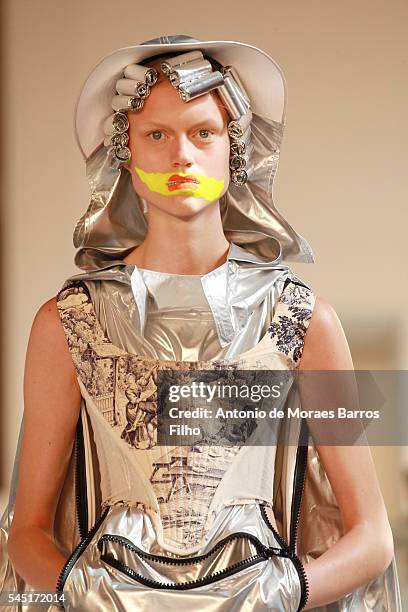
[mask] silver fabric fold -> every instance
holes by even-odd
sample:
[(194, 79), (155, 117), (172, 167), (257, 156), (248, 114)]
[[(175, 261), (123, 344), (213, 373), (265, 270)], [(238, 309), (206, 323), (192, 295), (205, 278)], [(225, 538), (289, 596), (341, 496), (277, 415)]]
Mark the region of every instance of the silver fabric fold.
[[(281, 256), (282, 260), (314, 262), (313, 252), (307, 241), (296, 232), (274, 206), (272, 192), (273, 183), (278, 164), (284, 124), (253, 114), (251, 125), (251, 152), (246, 169), (249, 179), (245, 185), (238, 186), (231, 183), (226, 193), (220, 200), (220, 210), (225, 235), (229, 241), (233, 242), (247, 251), (271, 261)], [(74, 262), (84, 270), (96, 270), (118, 259), (122, 259), (136, 246), (143, 242), (147, 229), (147, 222), (143, 210), (144, 200), (136, 194), (128, 171), (124, 168), (116, 169), (111, 167), (112, 161), (111, 152), (102, 144), (86, 162), (87, 175), (91, 190), (91, 200), (86, 212), (77, 223), (74, 233), (74, 244), (78, 249)]]

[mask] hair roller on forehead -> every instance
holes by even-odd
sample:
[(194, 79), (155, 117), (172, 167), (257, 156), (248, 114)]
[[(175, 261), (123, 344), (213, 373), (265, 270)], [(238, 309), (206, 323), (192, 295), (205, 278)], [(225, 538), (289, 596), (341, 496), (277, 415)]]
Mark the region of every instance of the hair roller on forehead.
[(117, 168), (131, 159), (131, 152), (128, 146), (129, 137), (127, 131), (129, 127), (129, 122), (125, 113), (128, 111), (135, 111), (140, 110), (143, 106), (146, 98), (150, 93), (150, 89), (158, 80), (158, 73), (155, 69), (136, 64), (131, 64), (126, 66), (123, 73), (123, 77), (116, 82), (116, 93), (112, 99), (112, 109), (116, 112), (108, 117), (104, 123), (104, 132), (105, 134), (104, 145), (112, 148), (112, 167)]
[[(227, 128), (230, 139), (230, 173), (232, 182), (236, 185), (244, 185), (249, 178), (245, 169), (250, 151), (251, 122), (252, 116), (249, 98), (233, 66), (222, 66), (210, 58), (206, 59), (199, 49), (168, 58), (161, 62), (160, 71), (166, 75), (185, 103), (216, 89), (231, 118)], [(150, 93), (150, 89), (158, 80), (158, 73), (156, 69), (136, 64), (126, 66), (121, 77), (116, 81), (116, 93), (112, 99), (112, 108), (116, 112), (105, 121), (105, 146), (112, 147), (113, 155), (112, 164), (115, 168), (130, 160), (131, 154), (128, 144), (129, 138), (127, 132), (129, 126), (125, 113), (137, 111), (141, 109)]]

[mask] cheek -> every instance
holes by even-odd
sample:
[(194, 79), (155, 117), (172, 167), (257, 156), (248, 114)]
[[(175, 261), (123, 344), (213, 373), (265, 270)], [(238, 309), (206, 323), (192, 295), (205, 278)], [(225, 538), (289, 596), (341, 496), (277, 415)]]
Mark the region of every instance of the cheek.
[(139, 195), (143, 196), (145, 192), (146, 186), (140, 179), (137, 174), (134, 170), (134, 166), (133, 163), (130, 169), (132, 180), (133, 186), (135, 190)]
[(129, 130), (129, 146), (131, 153), (130, 167), (132, 171), (132, 174), (135, 174), (134, 169), (135, 166), (140, 167), (147, 169), (147, 166), (151, 164), (151, 158), (152, 156), (150, 152), (149, 147), (146, 147), (141, 134)]
[(203, 158), (203, 170), (210, 176), (220, 179), (229, 176), (230, 143), (229, 138), (227, 140), (212, 150), (209, 156), (207, 152)]
[(229, 137), (225, 148), (224, 162), (224, 166), (226, 170), (226, 171), (229, 175), (229, 171), (230, 153), (230, 142)]
[(136, 193), (141, 197), (146, 199), (151, 198), (152, 192), (146, 184), (141, 179), (138, 175), (134, 168), (138, 164), (134, 164), (132, 159), (132, 164), (130, 169), (133, 186)]
[(140, 168), (147, 172), (157, 171), (155, 164), (157, 165), (157, 159), (155, 160), (154, 156), (150, 155), (146, 149), (142, 152), (142, 147), (138, 146), (134, 143), (130, 146), (131, 154), (131, 159), (128, 168), (132, 178), (132, 182), (135, 190), (138, 194), (145, 198), (150, 192), (149, 188), (141, 179), (137, 172), (135, 171), (135, 167)]
[(223, 152), (223, 155), (220, 163), (223, 168), (223, 176), (225, 183), (222, 195), (224, 195), (228, 189), (230, 182), (230, 166), (229, 168), (230, 160), (230, 140), (228, 135)]
[(131, 140), (130, 142), (131, 158), (131, 165), (132, 173), (134, 173), (134, 166), (140, 167), (143, 159), (146, 160), (146, 150), (144, 155), (143, 155), (141, 146)]
[(131, 150), (131, 158), (128, 166), (128, 170), (130, 173), (133, 186), (137, 194), (142, 197), (146, 197), (149, 192), (147, 185), (143, 182), (138, 174), (135, 170), (135, 167), (141, 168), (147, 170), (144, 164), (145, 158), (142, 157), (135, 149)]
[(224, 167), (225, 167), (229, 168), (230, 150), (230, 140), (229, 136), (226, 136), (226, 138), (224, 142), (223, 151), (223, 161)]
[(225, 186), (223, 192), (224, 194), (227, 190), (229, 185), (230, 179), (230, 166), (229, 168), (230, 160), (230, 146), (229, 139), (223, 155), (221, 159), (219, 160), (220, 166), (223, 170), (223, 177), (225, 182)]
[(224, 195), (228, 189), (230, 182), (230, 170), (229, 166), (230, 160), (230, 141), (228, 135), (225, 141), (218, 147), (216, 147), (213, 153), (207, 157), (205, 169), (205, 173), (209, 176), (217, 179), (218, 180), (224, 180), (224, 186), (221, 193), (218, 197), (220, 197)]

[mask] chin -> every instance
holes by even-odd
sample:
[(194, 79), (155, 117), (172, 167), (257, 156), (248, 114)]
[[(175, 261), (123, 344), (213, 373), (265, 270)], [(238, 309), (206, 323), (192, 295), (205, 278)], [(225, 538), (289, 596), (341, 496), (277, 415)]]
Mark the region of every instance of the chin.
[(218, 204), (215, 201), (211, 202), (204, 199), (188, 195), (182, 195), (178, 196), (173, 196), (166, 199), (166, 202), (162, 202), (157, 207), (164, 212), (179, 217), (189, 217), (194, 215), (209, 207)]

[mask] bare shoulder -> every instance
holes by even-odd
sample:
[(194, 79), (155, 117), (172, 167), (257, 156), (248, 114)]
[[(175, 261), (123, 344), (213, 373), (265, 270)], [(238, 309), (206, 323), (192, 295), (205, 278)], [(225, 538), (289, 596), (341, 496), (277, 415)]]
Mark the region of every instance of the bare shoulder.
[(41, 305), (35, 314), (31, 330), (45, 332), (53, 335), (48, 340), (60, 341), (65, 338), (65, 334), (62, 325), (57, 303), (57, 297), (53, 296)]
[(34, 320), (34, 324), (45, 327), (48, 327), (50, 330), (54, 328), (55, 332), (61, 326), (60, 317), (59, 315), (56, 295), (42, 304), (35, 314)]
[(314, 331), (318, 328), (321, 333), (324, 329), (326, 332), (335, 331), (342, 327), (339, 317), (334, 308), (327, 300), (320, 296), (316, 296), (311, 322), (309, 326), (309, 331)]
[(316, 296), (315, 304), (310, 322), (305, 337), (303, 352), (300, 364), (298, 369), (319, 369), (323, 370), (338, 369), (350, 370), (354, 368), (348, 344), (340, 319), (332, 305), (320, 296)]
[(42, 304), (35, 314), (31, 329), (28, 345), (27, 354), (27, 359), (34, 367), (33, 359), (40, 355), (41, 359), (41, 363), (44, 369), (49, 368), (52, 372), (61, 367), (65, 373), (69, 373), (71, 379), (75, 378), (75, 371), (69, 350), (66, 336), (61, 321), (58, 309), (56, 295)]

